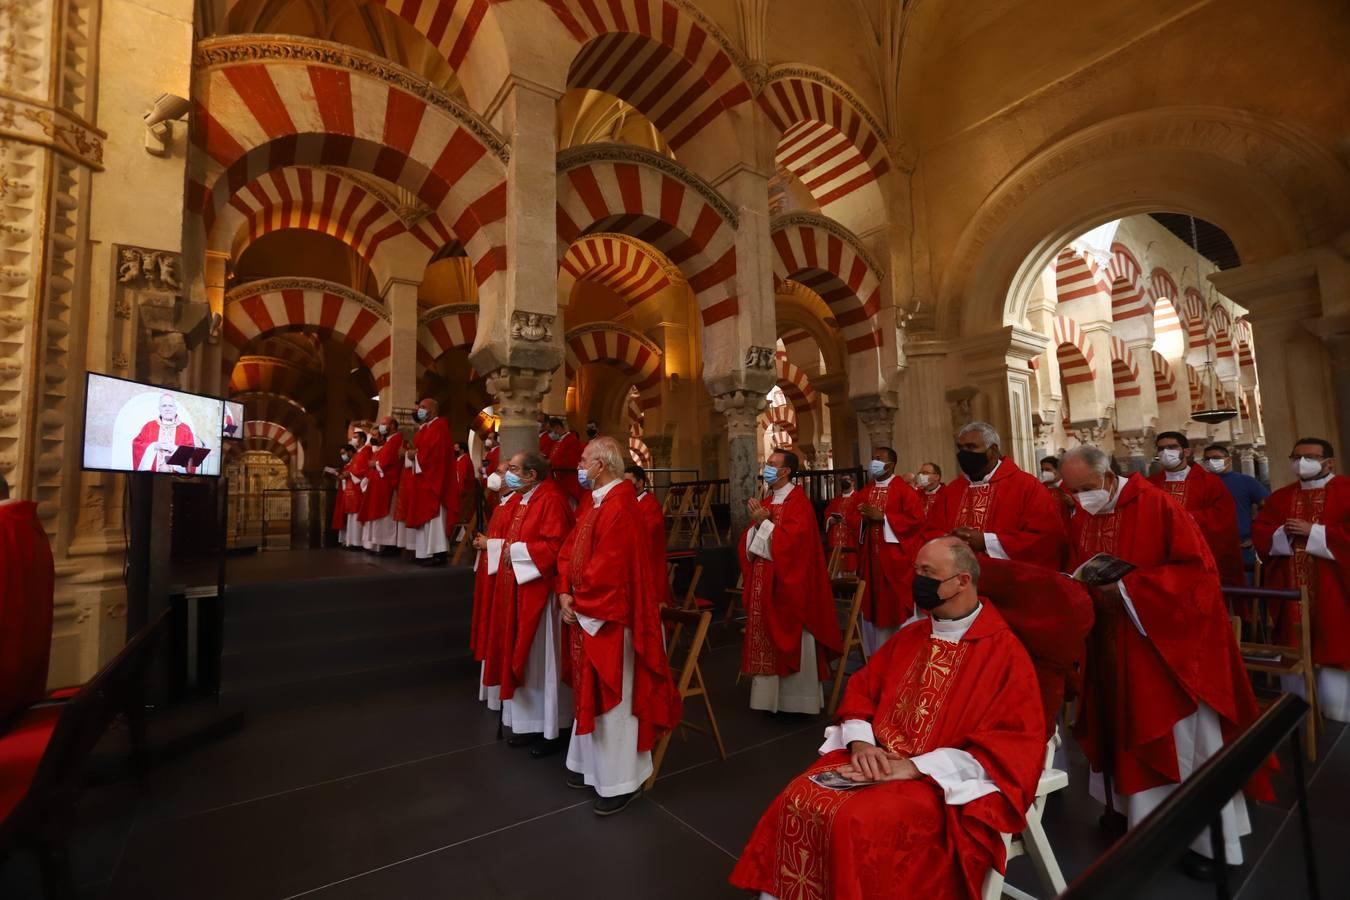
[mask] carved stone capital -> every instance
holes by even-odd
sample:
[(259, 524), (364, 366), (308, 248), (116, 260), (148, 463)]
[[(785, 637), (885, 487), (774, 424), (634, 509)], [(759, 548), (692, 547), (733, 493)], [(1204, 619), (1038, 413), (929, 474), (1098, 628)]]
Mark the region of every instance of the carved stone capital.
[(744, 390), (736, 390), (719, 395), (714, 398), (714, 408), (726, 418), (728, 438), (734, 440), (739, 437), (755, 438), (759, 413), (764, 409), (767, 403), (767, 394)]
[(894, 442), (894, 422), (897, 411), (895, 407), (871, 398), (854, 402), (859, 422), (868, 435), (870, 444), (874, 449), (881, 446), (891, 446)]
[(746, 349), (744, 361), (744, 368), (751, 369), (770, 370), (774, 368), (775, 360), (775, 352), (773, 348), (760, 346), (751, 346)]
[(549, 392), (553, 372), (538, 370), (506, 367), (486, 375), (486, 387), (494, 399), (494, 409), (501, 418), (503, 428), (523, 424), (527, 425), (534, 424), (542, 400)]
[(1082, 444), (1100, 447), (1110, 426), (1109, 420), (1101, 419), (1093, 419), (1070, 422), (1070, 427)]
[(957, 429), (972, 421), (975, 417), (973, 411), (974, 398), (979, 394), (978, 389), (972, 386), (959, 387), (947, 391), (945, 397), (949, 407), (952, 429)]

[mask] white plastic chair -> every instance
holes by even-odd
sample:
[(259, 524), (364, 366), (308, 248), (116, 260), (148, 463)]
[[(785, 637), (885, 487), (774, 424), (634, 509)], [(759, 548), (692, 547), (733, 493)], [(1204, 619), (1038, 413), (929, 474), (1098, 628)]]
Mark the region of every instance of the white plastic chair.
[[(1026, 826), (1019, 835), (1003, 834), (1007, 861), (1026, 854), (1031, 861), (1048, 896), (1057, 896), (1065, 890), (1067, 885), (1042, 824), (1042, 817), (1046, 800), (1049, 795), (1068, 786), (1068, 772), (1054, 767), (1054, 756), (1062, 741), (1057, 728), (1055, 733), (1048, 742), (1044, 766), (1033, 803), (1026, 815)], [(1034, 896), (1006, 884), (1004, 877), (995, 869), (991, 869), (985, 882), (981, 900), (997, 900), (1004, 896), (1020, 900), (1037, 900)]]

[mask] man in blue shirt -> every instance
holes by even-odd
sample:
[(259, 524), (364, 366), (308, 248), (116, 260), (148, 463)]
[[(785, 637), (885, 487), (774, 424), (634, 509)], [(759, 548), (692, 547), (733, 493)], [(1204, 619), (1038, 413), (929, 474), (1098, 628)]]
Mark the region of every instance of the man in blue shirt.
[(1233, 497), (1235, 503), (1244, 564), (1244, 568), (1250, 572), (1255, 563), (1255, 554), (1251, 537), (1252, 518), (1270, 492), (1261, 482), (1251, 476), (1232, 470), (1232, 460), (1229, 449), (1219, 443), (1204, 448), (1204, 466), (1221, 479)]

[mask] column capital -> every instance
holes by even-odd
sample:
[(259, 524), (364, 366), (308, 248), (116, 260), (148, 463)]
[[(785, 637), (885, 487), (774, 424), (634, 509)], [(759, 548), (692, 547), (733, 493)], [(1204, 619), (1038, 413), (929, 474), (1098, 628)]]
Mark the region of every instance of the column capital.
[(533, 425), (542, 398), (549, 392), (553, 371), (513, 367), (502, 367), (488, 374), (485, 380), (487, 390), (494, 397), (494, 409), (504, 422), (523, 421)]
[(714, 408), (726, 418), (729, 440), (741, 437), (756, 437), (758, 416), (767, 404), (767, 394), (747, 389), (730, 391), (714, 397)]
[(1102, 418), (1070, 421), (1070, 428), (1077, 436), (1082, 443), (1094, 446), (1100, 447), (1110, 424), (1109, 420)]
[(894, 442), (894, 424), (897, 406), (886, 397), (876, 395), (853, 398), (852, 403), (857, 413), (858, 419), (868, 434), (870, 443), (873, 449), (880, 446), (891, 446)]

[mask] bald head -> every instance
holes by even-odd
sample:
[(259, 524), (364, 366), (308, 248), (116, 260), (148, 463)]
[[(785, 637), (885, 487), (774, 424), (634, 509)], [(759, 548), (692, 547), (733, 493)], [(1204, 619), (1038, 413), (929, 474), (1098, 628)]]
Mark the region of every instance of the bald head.
[(914, 560), (916, 600), (922, 586), (922, 580), (937, 581), (936, 592), (942, 603), (929, 611), (931, 616), (943, 619), (958, 619), (970, 614), (979, 605), (978, 586), (980, 567), (977, 557), (966, 543), (958, 538), (948, 535), (931, 540), (921, 547)]

